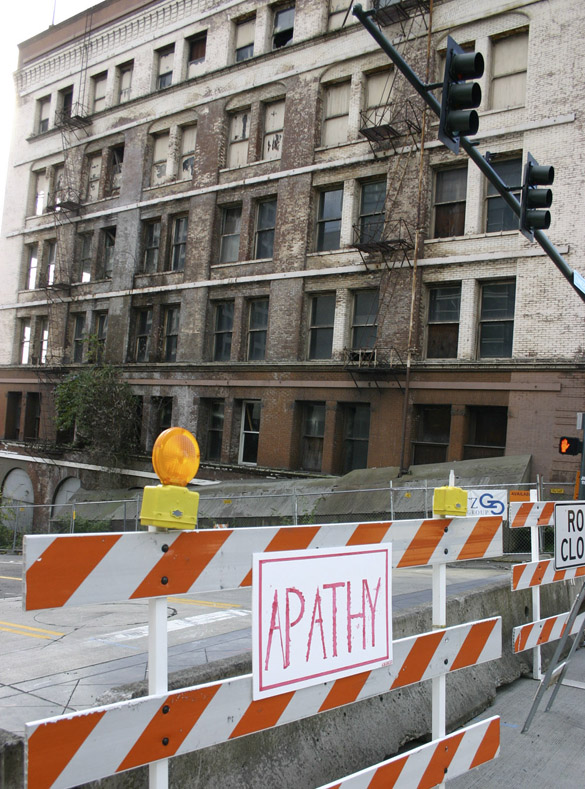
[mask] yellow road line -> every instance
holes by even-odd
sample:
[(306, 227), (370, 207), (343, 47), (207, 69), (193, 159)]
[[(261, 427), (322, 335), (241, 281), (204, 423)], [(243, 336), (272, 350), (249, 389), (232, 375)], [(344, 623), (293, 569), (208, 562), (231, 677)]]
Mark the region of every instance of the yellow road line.
[(53, 640), (51, 636), (32, 633), (27, 632), (15, 629), (4, 627), (0, 627), (0, 631), (18, 634), (22, 636), (32, 637), (34, 638), (48, 640)]
[(243, 606), (232, 603), (224, 603), (208, 601), (190, 599), (178, 597), (169, 597), (167, 601), (175, 603), (186, 603), (186, 604), (228, 609), (235, 608), (240, 608)]
[(7, 576), (0, 575), (0, 579), (12, 580), (16, 580), (21, 581), (22, 579), (21, 577), (17, 577)]
[(7, 626), (11, 628), (17, 628), (25, 630), (29, 630), (34, 631), (40, 633), (45, 633), (53, 635), (62, 636), (66, 633), (61, 632), (38, 628), (33, 627), (10, 622), (0, 621), (0, 626), (2, 625)]

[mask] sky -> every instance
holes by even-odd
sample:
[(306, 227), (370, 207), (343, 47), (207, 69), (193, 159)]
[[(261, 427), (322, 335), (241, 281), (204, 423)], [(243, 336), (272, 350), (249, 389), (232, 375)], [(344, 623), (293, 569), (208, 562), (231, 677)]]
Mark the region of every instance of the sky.
[(23, 41), (45, 30), (52, 24), (56, 24), (98, 3), (100, 0), (21, 0), (12, 5), (12, 0), (4, 0), (2, 20), (0, 27), (0, 97), (4, 121), (0, 130), (0, 217), (5, 195), (5, 182), (7, 161), (9, 154), (15, 96), (13, 74), (16, 69), (18, 60), (18, 43)]

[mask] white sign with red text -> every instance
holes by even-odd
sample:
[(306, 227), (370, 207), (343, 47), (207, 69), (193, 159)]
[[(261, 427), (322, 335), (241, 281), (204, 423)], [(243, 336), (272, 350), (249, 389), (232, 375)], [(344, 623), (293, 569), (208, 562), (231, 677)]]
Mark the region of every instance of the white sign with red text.
[(265, 553), (254, 553), (253, 558), (253, 698), (260, 699), (370, 670), (392, 662), (391, 562), (391, 544)]

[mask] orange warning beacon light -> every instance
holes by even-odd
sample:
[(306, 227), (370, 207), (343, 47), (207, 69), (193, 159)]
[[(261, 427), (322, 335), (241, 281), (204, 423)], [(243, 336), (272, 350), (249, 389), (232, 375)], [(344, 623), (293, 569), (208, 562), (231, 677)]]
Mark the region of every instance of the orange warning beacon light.
[(160, 434), (155, 442), (152, 453), (152, 459), (154, 470), (163, 485), (145, 487), (140, 515), (141, 524), (165, 528), (186, 529), (194, 529), (196, 525), (199, 499), (199, 494), (186, 488), (187, 484), (192, 480), (198, 471), (200, 460), (200, 451), (196, 440), (190, 432), (181, 427), (171, 427)]

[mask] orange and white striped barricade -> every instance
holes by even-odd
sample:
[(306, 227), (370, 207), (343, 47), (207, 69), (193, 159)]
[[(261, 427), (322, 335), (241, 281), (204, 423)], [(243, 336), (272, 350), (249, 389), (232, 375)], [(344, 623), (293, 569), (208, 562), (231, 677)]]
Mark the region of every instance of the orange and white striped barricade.
[[(539, 563), (540, 555), (540, 537), (539, 530), (541, 526), (554, 526), (554, 502), (517, 502), (509, 504), (509, 528), (516, 528), (529, 527), (531, 542), (531, 565)], [(541, 611), (540, 584), (531, 583), (529, 587), (532, 591), (532, 614), (535, 621), (540, 619)], [(533, 652), (533, 676), (536, 680), (541, 678), (541, 653), (540, 646), (536, 646)], [(523, 564), (512, 567), (512, 590), (526, 588), (522, 586), (514, 587), (514, 579), (519, 578), (524, 574), (524, 570), (516, 570), (516, 567), (523, 567)]]
[(335, 708), (494, 659), (501, 657), (501, 617), (496, 617), (393, 641), (393, 664), (370, 671), (254, 701), (252, 674), (164, 694), (136, 699), (59, 717), (27, 724), (27, 786), (31, 789), (64, 789), (157, 761), (193, 751), (249, 734), (302, 719)]
[[(513, 644), (514, 652), (518, 653), (531, 648), (535, 648), (559, 639), (563, 636), (565, 628), (570, 612), (566, 612), (526, 624), (513, 629)], [(582, 623), (585, 618), (585, 612), (577, 616), (569, 635), (574, 635), (578, 632)]]
[(446, 737), (436, 740), (374, 766), (321, 787), (320, 789), (368, 789), (368, 787), (383, 787), (387, 789), (425, 789), (442, 784), (444, 780), (458, 777), (498, 756), (500, 747), (500, 717), (496, 716), (462, 729)]
[(34, 535), (25, 537), (25, 585), (23, 604), (25, 610), (132, 600), (250, 586), (252, 581), (252, 553), (384, 543), (392, 542), (392, 563), (395, 568), (422, 566), (498, 556), (502, 554), (502, 518), (493, 516), (281, 527), (267, 527), (158, 533), (139, 532), (116, 534), (58, 535)]
[(585, 566), (572, 568), (564, 570), (555, 570), (554, 563), (554, 559), (546, 559), (539, 561), (519, 564), (512, 566), (512, 590), (515, 591), (583, 577), (585, 577)]
[(509, 524), (510, 528), (517, 528), (535, 526), (554, 526), (554, 506), (555, 502), (547, 501), (545, 502), (539, 501), (537, 502), (520, 502), (510, 503), (509, 508)]

